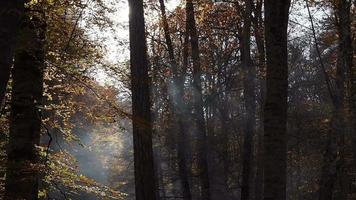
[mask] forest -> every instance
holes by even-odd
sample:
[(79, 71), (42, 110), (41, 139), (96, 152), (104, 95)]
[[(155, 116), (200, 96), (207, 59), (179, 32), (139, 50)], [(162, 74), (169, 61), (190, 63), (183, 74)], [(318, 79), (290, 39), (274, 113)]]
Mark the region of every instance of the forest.
[(7, 200), (356, 200), (356, 53), (356, 1), (352, 0), (0, 0), (0, 199)]

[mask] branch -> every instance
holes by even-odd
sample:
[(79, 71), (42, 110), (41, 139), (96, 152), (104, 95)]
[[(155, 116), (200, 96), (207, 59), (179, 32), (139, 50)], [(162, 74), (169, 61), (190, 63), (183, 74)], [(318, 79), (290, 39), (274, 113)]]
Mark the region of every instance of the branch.
[(308, 2), (308, 0), (305, 0), (306, 5), (308, 12), (309, 17), (311, 25), (311, 29), (312, 31), (315, 44), (316, 50), (320, 63), (320, 65), (322, 69), (325, 79), (325, 80), (330, 97), (334, 105), (335, 105), (335, 97), (333, 93), (330, 79), (326, 71), (325, 65), (324, 65), (319, 48), (319, 45), (317, 40), (316, 33), (314, 25), (312, 16), (310, 10)]

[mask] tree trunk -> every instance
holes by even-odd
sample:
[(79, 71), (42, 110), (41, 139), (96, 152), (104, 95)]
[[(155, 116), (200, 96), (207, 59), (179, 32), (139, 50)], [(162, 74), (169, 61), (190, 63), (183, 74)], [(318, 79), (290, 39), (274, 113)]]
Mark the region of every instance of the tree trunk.
[(39, 169), (38, 163), (39, 161), (39, 156), (36, 148), (39, 144), (41, 128), (41, 113), (40, 106), (42, 105), (43, 85), (44, 58), (45, 54), (44, 50), (45, 36), (45, 27), (44, 22), (33, 16), (32, 19), (26, 18), (23, 22), (21, 29), (22, 34), (26, 41), (22, 41), (23, 47), (16, 52), (13, 74), (12, 99), (11, 106), (10, 129), (9, 141), (7, 155), (8, 155), (5, 190), (5, 199), (8, 200), (38, 199)]
[(319, 200), (332, 200), (333, 194), (334, 184), (336, 180), (337, 169), (337, 146), (336, 142), (337, 138), (336, 138), (334, 133), (332, 133), (333, 131), (334, 130), (330, 130), (327, 136), (327, 140), (326, 149), (323, 156), (324, 157), (322, 169), (319, 186)]
[[(350, 114), (350, 123), (351, 130), (354, 124), (354, 128), (353, 131), (355, 131), (356, 125), (356, 97), (354, 92), (356, 92), (355, 71), (353, 64), (353, 52), (351, 27), (352, 22), (351, 19), (351, 0), (340, 0), (336, 6), (336, 10), (338, 18), (338, 22), (337, 26), (339, 35), (339, 52), (338, 59), (342, 68), (347, 75), (347, 80), (349, 92), (349, 97), (348, 102)], [(354, 159), (356, 162), (356, 145), (353, 153)], [(352, 133), (354, 144), (356, 144), (356, 138), (353, 133)]]
[(222, 164), (223, 166), (223, 175), (222, 173), (223, 179), (224, 195), (224, 199), (228, 200), (231, 199), (230, 188), (229, 181), (231, 164), (230, 159), (229, 142), (230, 136), (229, 138), (230, 133), (229, 129), (231, 128), (228, 123), (229, 119), (229, 112), (227, 108), (228, 102), (224, 99), (222, 100), (222, 104), (219, 108), (220, 112), (221, 119), (220, 117), (221, 123), (221, 130), (223, 146)]
[(340, 186), (339, 199), (347, 199), (348, 193), (348, 173), (349, 169), (347, 169), (346, 164), (346, 157), (347, 147), (346, 140), (352, 139), (353, 135), (349, 135), (346, 130), (347, 124), (347, 117), (348, 115), (346, 111), (347, 105), (345, 99), (347, 95), (347, 76), (348, 72), (352, 69), (353, 51), (352, 45), (351, 26), (350, 13), (351, 15), (351, 0), (339, 0), (336, 5), (337, 11), (337, 15), (339, 20), (337, 26), (339, 34), (339, 40), (337, 74), (337, 81), (341, 83), (337, 83), (337, 89), (339, 90), (340, 96), (339, 98), (341, 102), (339, 107), (337, 111), (339, 113), (340, 127), (337, 129), (339, 137), (338, 142), (340, 158), (339, 165), (339, 177), (338, 175)]
[(1, 0), (0, 3), (0, 73), (0, 110), (1, 112), (6, 91), (7, 84), (9, 79), (11, 67), (13, 63), (13, 50), (15, 46), (16, 41), (17, 31), (20, 25), (24, 10), (24, 0)]
[(353, 39), (354, 41), (352, 41), (351, 26), (352, 21), (351, 20), (351, 14), (350, 10), (346, 10), (348, 11), (345, 11), (345, 17), (347, 17), (343, 20), (344, 32), (344, 33), (342, 37), (346, 40), (345, 45), (346, 51), (348, 52), (345, 56), (346, 59), (348, 63), (346, 65), (348, 66), (349, 72), (350, 97), (349, 101), (351, 114), (350, 117), (351, 118), (350, 123), (351, 121), (350, 127), (352, 131), (351, 133), (353, 137), (352, 139), (353, 143), (352, 145), (354, 166), (356, 166), (356, 66), (353, 62), (354, 48), (351, 44), (356, 44), (355, 41), (355, 36)]
[(251, 24), (252, 0), (245, 0), (244, 23), (242, 39), (242, 63), (244, 70), (244, 101), (246, 110), (245, 121), (244, 139), (243, 154), (242, 173), (241, 196), (241, 200), (249, 200), (250, 198), (251, 181), (252, 145), (253, 136), (255, 133), (256, 118), (255, 120), (256, 109), (255, 86), (255, 75), (256, 71), (252, 63), (250, 52), (251, 32)]
[(133, 124), (134, 161), (135, 175), (135, 184), (136, 200), (155, 200), (156, 189), (153, 160), (152, 137), (152, 129), (150, 105), (150, 96), (148, 68), (147, 51), (145, 36), (145, 28), (143, 4), (143, 0), (129, 0), (130, 13), (129, 17), (130, 45), (131, 78), (132, 102)]
[(198, 36), (195, 19), (194, 6), (192, 0), (186, 0), (186, 21), (190, 38), (191, 49), (192, 53), (193, 67), (193, 76), (194, 98), (194, 106), (195, 118), (197, 126), (198, 144), (198, 158), (200, 174), (199, 175), (201, 186), (201, 198), (204, 200), (210, 200), (210, 188), (209, 177), (207, 153), (207, 138), (203, 106), (202, 82), (201, 78), (202, 74), (200, 59), (200, 55), (199, 46)]
[(264, 130), (263, 121), (264, 112), (263, 108), (263, 104), (265, 101), (265, 91), (266, 83), (264, 73), (266, 70), (266, 60), (264, 38), (264, 24), (262, 16), (262, 10), (263, 2), (262, 0), (258, 0), (253, 8), (254, 16), (253, 14), (252, 22), (254, 31), (254, 35), (256, 42), (258, 58), (258, 67), (260, 75), (259, 80), (259, 88), (260, 86), (259, 97), (260, 97), (259, 104), (260, 109), (259, 112), (259, 119), (260, 121), (258, 131), (256, 134), (257, 142), (256, 168), (255, 191), (254, 190), (255, 196), (255, 200), (262, 200), (263, 198), (263, 167), (263, 134)]
[(172, 76), (173, 87), (170, 93), (171, 100), (173, 104), (173, 110), (178, 126), (178, 144), (177, 142), (178, 170), (183, 192), (183, 199), (190, 200), (191, 198), (191, 193), (189, 181), (189, 178), (187, 166), (187, 138), (184, 122), (184, 118), (183, 113), (185, 113), (185, 104), (182, 98), (184, 95), (184, 86), (183, 75), (178, 73), (178, 65), (176, 61), (174, 53), (174, 49), (172, 41), (170, 34), (169, 27), (167, 20), (165, 5), (164, 0), (159, 0), (165, 38), (166, 43), (169, 55), (170, 62), (173, 78)]
[(264, 198), (266, 200), (286, 200), (286, 176), (287, 158), (286, 154), (287, 150), (287, 105), (288, 83), (288, 64), (287, 41), (287, 33), (289, 9), (290, 5), (290, 0), (265, 0), (265, 29), (267, 64), (266, 99), (264, 111)]
[(331, 130), (328, 139), (327, 148), (324, 157), (324, 164), (320, 182), (319, 196), (319, 200), (329, 200), (333, 199), (333, 195), (337, 178), (340, 180), (340, 191), (337, 192), (338, 199), (347, 199), (347, 192), (345, 183), (345, 179), (347, 179), (345, 164), (345, 137), (346, 130), (345, 96), (346, 79), (345, 75), (347, 71), (351, 70), (352, 66), (352, 56), (353, 56), (350, 24), (351, 26), (350, 13), (351, 1), (346, 0), (336, 1), (335, 9), (336, 15), (338, 19), (337, 22), (337, 27), (339, 35), (339, 42), (335, 85), (334, 100), (333, 98), (334, 108), (333, 115), (331, 121)]

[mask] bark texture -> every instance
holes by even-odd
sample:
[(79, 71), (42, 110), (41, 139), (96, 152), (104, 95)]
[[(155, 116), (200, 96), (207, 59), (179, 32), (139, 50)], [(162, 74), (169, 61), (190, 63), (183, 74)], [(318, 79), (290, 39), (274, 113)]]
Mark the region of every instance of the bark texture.
[(287, 41), (287, 33), (289, 9), (290, 5), (290, 0), (265, 0), (265, 27), (266, 49), (267, 62), (266, 99), (264, 111), (264, 200), (286, 200), (286, 190), (287, 144), (287, 105), (288, 83), (288, 64)]
[(129, 18), (130, 46), (131, 78), (132, 102), (133, 124), (134, 161), (135, 175), (135, 184), (136, 200), (156, 200), (156, 188), (153, 160), (152, 137), (152, 122), (151, 122), (149, 78), (148, 72), (149, 70), (147, 56), (147, 50), (145, 32), (145, 28), (143, 4), (143, 0), (129, 0), (130, 14)]
[(1, 0), (0, 3), (0, 73), (0, 110), (1, 110), (3, 103), (10, 74), (11, 67), (13, 63), (13, 53), (16, 41), (17, 33), (18, 29), (20, 25), (24, 10), (24, 0)]
[(42, 104), (43, 88), (44, 53), (45, 33), (45, 24), (38, 18), (32, 16), (31, 21), (28, 17), (24, 21), (21, 28), (21, 35), (23, 39), (21, 47), (16, 52), (13, 73), (13, 80), (10, 125), (10, 134), (7, 154), (8, 156), (5, 189), (5, 200), (11, 200), (38, 199), (39, 169), (39, 158), (37, 147), (39, 143), (41, 128), (41, 112), (40, 108)]
[(253, 135), (255, 134), (256, 116), (256, 108), (255, 85), (255, 75), (256, 71), (254, 66), (252, 64), (251, 55), (250, 50), (251, 52), (250, 42), (251, 44), (251, 20), (252, 6), (253, 2), (250, 0), (245, 0), (244, 19), (244, 23), (242, 39), (242, 63), (244, 70), (244, 100), (246, 111), (245, 120), (244, 137), (243, 154), (242, 173), (241, 196), (242, 200), (250, 200), (251, 185), (252, 153), (252, 149)]
[(263, 131), (264, 133), (263, 118), (264, 114), (263, 105), (265, 101), (265, 93), (266, 83), (264, 73), (266, 70), (266, 60), (264, 38), (264, 23), (262, 15), (263, 0), (258, 0), (253, 7), (253, 12), (252, 23), (253, 27), (254, 35), (256, 41), (258, 60), (258, 68), (260, 75), (258, 82), (259, 88), (260, 89), (259, 94), (259, 111), (258, 113), (260, 121), (258, 125), (258, 130), (256, 133), (256, 140), (257, 138), (256, 147), (257, 148), (256, 155), (256, 165), (255, 186), (255, 190), (254, 192), (255, 196), (254, 200), (262, 200), (263, 198), (263, 165)]

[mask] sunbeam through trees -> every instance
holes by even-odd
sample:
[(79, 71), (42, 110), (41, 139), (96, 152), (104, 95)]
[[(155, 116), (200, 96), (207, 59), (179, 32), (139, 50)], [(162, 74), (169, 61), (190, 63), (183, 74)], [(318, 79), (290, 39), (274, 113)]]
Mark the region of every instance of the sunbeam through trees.
[(269, 200), (356, 200), (356, 53), (356, 3), (352, 0), (0, 0), (0, 199), (8, 200)]

